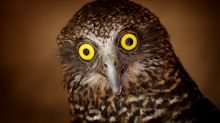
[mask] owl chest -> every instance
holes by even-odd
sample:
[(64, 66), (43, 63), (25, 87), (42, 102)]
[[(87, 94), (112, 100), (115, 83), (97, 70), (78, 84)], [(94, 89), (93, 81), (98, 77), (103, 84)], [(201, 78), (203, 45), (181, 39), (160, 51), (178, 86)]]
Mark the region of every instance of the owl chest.
[(136, 96), (132, 95), (116, 96), (113, 95), (111, 96), (102, 97), (96, 98), (97, 97), (89, 98), (86, 96), (82, 96), (81, 99), (74, 100), (71, 104), (71, 111), (73, 120), (80, 119), (80, 121), (91, 121), (112, 122), (138, 122), (136, 123), (142, 122), (146, 122), (157, 119), (158, 117), (160, 121), (162, 117), (166, 116), (167, 109), (161, 108), (156, 108), (156, 103), (163, 103), (158, 100), (157, 102), (153, 101), (144, 95)]

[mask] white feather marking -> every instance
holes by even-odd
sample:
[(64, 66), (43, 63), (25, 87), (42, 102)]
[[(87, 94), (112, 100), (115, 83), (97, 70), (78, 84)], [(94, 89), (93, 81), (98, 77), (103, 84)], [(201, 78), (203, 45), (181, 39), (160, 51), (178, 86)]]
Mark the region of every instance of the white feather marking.
[(111, 116), (109, 120), (111, 122), (115, 122), (116, 121), (115, 117)]
[(160, 98), (156, 100), (156, 103), (157, 105), (162, 104), (163, 100), (163, 99)]
[(120, 108), (119, 115), (127, 111), (127, 108), (125, 107), (124, 106), (121, 110)]
[(90, 73), (87, 75), (89, 76), (84, 78), (88, 78), (81, 81), (84, 82), (81, 84), (86, 85), (92, 86), (103, 82), (106, 83), (107, 83), (107, 80), (105, 79), (106, 78), (101, 75), (101, 74), (94, 72)]
[(146, 122), (154, 118), (156, 118), (164, 114), (165, 112), (165, 110), (163, 109), (158, 109), (158, 111), (157, 109), (153, 115), (148, 115), (150, 116), (143, 117), (142, 122)]
[(99, 120), (103, 117), (99, 114), (97, 115), (92, 116), (94, 117), (88, 116), (86, 116), (86, 118), (88, 121), (92, 121)]

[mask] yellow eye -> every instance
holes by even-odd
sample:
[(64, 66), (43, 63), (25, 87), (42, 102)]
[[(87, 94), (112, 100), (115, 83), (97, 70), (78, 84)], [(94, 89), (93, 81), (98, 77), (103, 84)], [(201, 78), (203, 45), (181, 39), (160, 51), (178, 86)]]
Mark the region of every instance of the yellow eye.
[(136, 48), (137, 44), (137, 38), (134, 34), (128, 33), (124, 35), (123, 35), (121, 39), (120, 43), (123, 49), (128, 50), (126, 51), (130, 51)]
[(92, 60), (95, 54), (95, 52), (94, 48), (91, 44), (87, 44), (85, 43), (86, 44), (81, 44), (78, 50), (80, 57), (84, 60), (88, 61)]

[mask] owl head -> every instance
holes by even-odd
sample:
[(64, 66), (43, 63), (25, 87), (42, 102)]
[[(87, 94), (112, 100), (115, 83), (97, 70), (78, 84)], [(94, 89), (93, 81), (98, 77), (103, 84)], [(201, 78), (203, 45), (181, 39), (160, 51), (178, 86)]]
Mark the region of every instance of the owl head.
[(59, 46), (59, 50), (65, 78), (65, 86), (70, 93), (75, 92), (79, 92), (88, 89), (92, 89), (100, 94), (108, 92), (117, 95), (125, 93), (130, 89), (131, 91), (135, 88), (142, 87), (151, 89), (158, 86), (160, 84), (167, 78), (165, 74), (172, 68), (173, 70), (173, 64), (176, 60), (171, 44), (169, 42), (169, 37), (165, 28), (161, 24), (158, 18), (146, 8), (132, 2), (125, 0), (98, 0), (87, 4), (79, 10), (62, 30), (57, 39), (57, 42)]

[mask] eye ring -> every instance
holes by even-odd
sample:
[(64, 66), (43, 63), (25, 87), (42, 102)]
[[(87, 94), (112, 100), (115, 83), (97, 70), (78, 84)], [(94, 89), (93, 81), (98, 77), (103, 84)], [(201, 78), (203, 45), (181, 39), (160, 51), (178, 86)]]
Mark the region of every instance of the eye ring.
[(87, 43), (84, 43), (80, 45), (78, 49), (78, 51), (80, 58), (86, 61), (89, 61), (93, 59), (95, 55), (95, 50), (93, 46), (91, 44)]
[(131, 33), (127, 33), (125, 34), (121, 37), (120, 44), (123, 49), (127, 51), (130, 51), (135, 49), (137, 45), (138, 41), (137, 37), (133, 34)]

